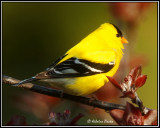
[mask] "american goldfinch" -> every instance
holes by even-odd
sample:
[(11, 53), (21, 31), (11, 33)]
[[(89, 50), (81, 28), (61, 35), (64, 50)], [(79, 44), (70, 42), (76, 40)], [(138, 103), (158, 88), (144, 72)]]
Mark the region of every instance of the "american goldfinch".
[(39, 73), (36, 75), (28, 79), (26, 79), (16, 84), (17, 86), (21, 84), (27, 83), (33, 81), (38, 80), (47, 82), (51, 84), (51, 86), (57, 87), (61, 89), (68, 94), (80, 96), (83, 95), (88, 95), (94, 92), (100, 88), (107, 82), (109, 81), (107, 77), (105, 76), (113, 76), (116, 72), (119, 66), (123, 53), (122, 49), (124, 48), (122, 43), (127, 43), (127, 40), (122, 36), (122, 32), (115, 25), (108, 23), (103, 23), (99, 28), (94, 31), (72, 48), (50, 66), (44, 71)]

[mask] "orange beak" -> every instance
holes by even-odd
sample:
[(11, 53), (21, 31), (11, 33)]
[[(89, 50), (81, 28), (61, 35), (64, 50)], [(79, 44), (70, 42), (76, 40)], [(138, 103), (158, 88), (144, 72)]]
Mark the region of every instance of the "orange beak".
[(123, 36), (121, 39), (122, 43), (128, 43), (128, 42)]

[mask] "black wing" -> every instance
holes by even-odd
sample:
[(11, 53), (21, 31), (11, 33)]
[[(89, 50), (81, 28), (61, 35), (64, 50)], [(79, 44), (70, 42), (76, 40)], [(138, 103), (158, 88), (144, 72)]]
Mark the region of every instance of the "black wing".
[(88, 76), (97, 74), (101, 73), (105, 73), (109, 71), (114, 67), (115, 63), (114, 61), (111, 62), (107, 64), (103, 64), (91, 62), (83, 59), (80, 59), (73, 57), (69, 59), (57, 65), (56, 65), (61, 59), (57, 62), (53, 64), (50, 68), (47, 69), (47, 73), (46, 74), (51, 77), (56, 78), (62, 78), (77, 77)]
[(46, 70), (48, 70), (55, 66), (56, 64), (66, 56), (68, 55), (66, 54), (60, 57), (60, 58), (53, 62), (54, 63), (50, 65)]
[(111, 61), (111, 62), (107, 64), (103, 64), (91, 62), (83, 59), (80, 59), (73, 57), (59, 64), (56, 64), (61, 60), (67, 55), (65, 55), (61, 57), (51, 65), (44, 71), (39, 73), (35, 76), (31, 78), (27, 79), (24, 80), (15, 85), (16, 86), (33, 81), (42, 79), (59, 78), (64, 78), (77, 77), (88, 76), (97, 74), (101, 73), (105, 73), (109, 71), (114, 67), (115, 63), (115, 61)]

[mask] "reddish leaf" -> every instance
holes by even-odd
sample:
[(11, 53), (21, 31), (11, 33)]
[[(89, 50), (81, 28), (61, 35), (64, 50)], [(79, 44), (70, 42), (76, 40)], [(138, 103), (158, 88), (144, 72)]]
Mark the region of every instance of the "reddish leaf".
[(144, 118), (141, 113), (139, 109), (139, 108), (134, 107), (133, 105), (127, 102), (126, 108), (125, 110), (121, 110), (117, 109), (113, 110), (110, 111), (110, 114), (115, 121), (120, 125), (143, 125)]
[(138, 116), (142, 116), (141, 111), (139, 110), (140, 109), (136, 107), (132, 104), (128, 102), (127, 101), (126, 109), (126, 113), (124, 114), (128, 114), (132, 113)]
[(126, 109), (124, 110), (115, 109), (110, 111), (110, 114), (115, 121), (120, 125), (157, 125), (157, 110), (150, 110), (146, 109), (148, 110), (147, 114), (143, 115), (141, 113), (140, 109), (131, 104), (127, 102)]
[(124, 112), (126, 111), (118, 109), (114, 109), (108, 112), (110, 113), (110, 114), (113, 119), (120, 125), (125, 125), (125, 121), (123, 117), (124, 116)]
[(70, 116), (71, 112), (71, 111), (67, 109), (67, 110), (64, 111), (63, 115), (66, 116)]
[(122, 89), (121, 85), (113, 78), (108, 76), (107, 77), (112, 84), (117, 88), (121, 90), (122, 90)]
[(125, 111), (123, 119), (124, 118), (126, 122), (126, 125), (143, 125), (144, 121), (144, 119), (142, 115), (140, 110), (138, 110), (140, 109), (127, 102), (126, 110)]
[(45, 123), (47, 125), (76, 125), (76, 123), (80, 118), (84, 116), (84, 115), (80, 113), (80, 114), (73, 118), (70, 117), (71, 113), (71, 111), (67, 109), (67, 111), (66, 109), (63, 113), (57, 112), (59, 113), (50, 112), (49, 115), (49, 122)]
[(134, 68), (130, 71), (129, 75), (131, 75), (132, 79), (133, 84), (134, 83), (136, 78), (140, 75), (141, 75), (142, 69), (141, 65), (139, 66), (138, 66)]
[(52, 112), (50, 112), (49, 115), (49, 119), (51, 123), (55, 123), (55, 119), (56, 113)]
[(147, 77), (147, 75), (140, 75), (136, 80), (135, 84), (136, 88), (138, 88), (144, 85), (146, 81)]
[(84, 116), (83, 114), (79, 113), (79, 115), (78, 115), (72, 119), (72, 122), (71, 120), (70, 125), (75, 125), (78, 120)]

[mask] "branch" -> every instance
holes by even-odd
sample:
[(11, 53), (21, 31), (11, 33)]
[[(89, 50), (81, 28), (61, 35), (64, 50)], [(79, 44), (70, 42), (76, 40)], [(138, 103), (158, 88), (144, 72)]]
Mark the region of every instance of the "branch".
[[(63, 93), (63, 91), (58, 90), (50, 88), (43, 86), (38, 85), (30, 83), (27, 83), (17, 86), (34, 92), (35, 92), (50, 96), (59, 98), (63, 98), (69, 100), (81, 103), (87, 105), (103, 109), (106, 111), (114, 109), (118, 109), (125, 110), (126, 107), (122, 105), (110, 103), (94, 99), (94, 100), (90, 98), (80, 96), (76, 96), (65, 93)], [(13, 86), (17, 83), (21, 81), (14, 78), (4, 75), (3, 76), (3, 83), (6, 84)]]

